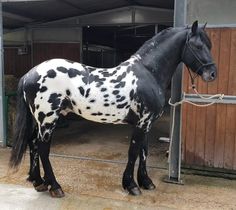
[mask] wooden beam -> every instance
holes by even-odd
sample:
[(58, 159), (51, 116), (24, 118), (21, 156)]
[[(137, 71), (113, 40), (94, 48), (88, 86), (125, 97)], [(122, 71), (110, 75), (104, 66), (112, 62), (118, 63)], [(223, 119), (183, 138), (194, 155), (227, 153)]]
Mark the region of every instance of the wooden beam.
[(33, 22), (34, 20), (34, 19), (26, 17), (26, 16), (19, 15), (11, 12), (7, 12), (3, 11), (2, 13), (3, 17), (6, 17), (7, 18), (16, 20), (24, 22)]
[(30, 2), (43, 1), (53, 1), (51, 0), (2, 0), (0, 1), (4, 3), (5, 2)]

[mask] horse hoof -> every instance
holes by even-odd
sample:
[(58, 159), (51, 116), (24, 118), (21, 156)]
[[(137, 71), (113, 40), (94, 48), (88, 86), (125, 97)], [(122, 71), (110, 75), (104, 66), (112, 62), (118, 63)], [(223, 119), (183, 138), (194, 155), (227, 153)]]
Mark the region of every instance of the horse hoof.
[(37, 186), (34, 186), (35, 190), (38, 192), (43, 192), (48, 190), (48, 186), (43, 183)]
[(152, 183), (150, 183), (148, 184), (144, 186), (145, 185), (140, 185), (141, 188), (147, 190), (153, 190), (157, 187)]
[(62, 189), (60, 188), (54, 190), (50, 189), (49, 191), (52, 197), (57, 198), (61, 198), (65, 196), (65, 195)]
[(142, 194), (142, 193), (138, 187), (132, 187), (134, 188), (127, 189), (130, 195), (132, 195), (137, 196)]
[(25, 179), (27, 180), (25, 181), (32, 182), (35, 180), (30, 176), (29, 176)]

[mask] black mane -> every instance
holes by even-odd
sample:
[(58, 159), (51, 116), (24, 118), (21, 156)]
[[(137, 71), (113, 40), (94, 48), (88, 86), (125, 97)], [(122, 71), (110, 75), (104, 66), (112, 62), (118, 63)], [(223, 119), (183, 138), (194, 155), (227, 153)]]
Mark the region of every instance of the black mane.
[[(178, 31), (182, 30), (184, 28), (175, 28), (172, 27), (165, 29), (158, 33), (150, 39), (145, 42), (141, 47), (134, 55), (135, 55), (139, 54), (141, 56), (145, 55), (147, 53), (151, 50), (157, 47), (157, 45), (158, 45), (167, 39), (171, 36)], [(210, 39), (209, 38), (207, 34), (204, 29), (199, 29), (199, 34), (201, 39), (207, 46), (210, 50), (212, 48), (212, 44)], [(185, 27), (185, 30), (186, 28), (188, 30), (192, 28)]]
[(145, 42), (141, 47), (135, 54), (135, 55), (139, 54), (140, 56), (144, 55), (150, 51), (151, 50), (157, 47), (157, 45), (158, 45), (167, 39), (175, 33), (181, 29), (179, 28), (175, 28), (171, 27), (166, 29), (165, 29), (158, 33), (150, 39)]

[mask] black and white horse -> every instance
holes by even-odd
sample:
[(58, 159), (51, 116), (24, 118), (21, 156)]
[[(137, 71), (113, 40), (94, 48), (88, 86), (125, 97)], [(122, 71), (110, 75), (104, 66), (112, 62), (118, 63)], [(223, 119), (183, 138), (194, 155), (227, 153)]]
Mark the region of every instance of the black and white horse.
[[(216, 76), (216, 69), (210, 52), (211, 43), (203, 27), (198, 27), (197, 21), (189, 28), (170, 28), (161, 32), (148, 41), (130, 58), (116, 67), (107, 69), (90, 67), (79, 63), (63, 59), (54, 59), (46, 61), (33, 68), (21, 78), (18, 88), (18, 107), (15, 131), (15, 139), (10, 161), (12, 167), (18, 166), (29, 144), (31, 165), (29, 178), (33, 183), (36, 190), (41, 191), (47, 190), (50, 184), (50, 194), (55, 197), (61, 197), (65, 195), (55, 177), (49, 159), (50, 146), (52, 134), (56, 126), (59, 116), (72, 112), (86, 119), (97, 122), (118, 124), (129, 123), (135, 125), (128, 153), (128, 162), (123, 175), (123, 188), (133, 195), (141, 194), (140, 187), (150, 190), (156, 188), (146, 171), (146, 160), (148, 153), (147, 135), (154, 121), (159, 118), (163, 111), (166, 90), (179, 63), (183, 62), (205, 81), (213, 81)], [(134, 180), (134, 166), (138, 155), (140, 160), (137, 174), (138, 186)], [(39, 156), (42, 163), (45, 175), (42, 179), (40, 175)]]

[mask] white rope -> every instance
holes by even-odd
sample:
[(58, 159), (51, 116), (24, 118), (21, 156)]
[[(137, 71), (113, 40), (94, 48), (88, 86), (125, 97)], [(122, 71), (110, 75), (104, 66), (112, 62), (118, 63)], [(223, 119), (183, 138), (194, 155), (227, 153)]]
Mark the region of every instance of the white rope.
[(221, 100), (223, 100), (224, 94), (216, 94), (208, 97), (204, 96), (198, 92), (196, 88), (194, 86), (193, 90), (195, 91), (196, 95), (200, 97), (201, 99), (206, 100), (214, 99), (215, 97), (215, 100), (211, 102), (203, 104), (198, 104), (191, 101), (185, 98), (186, 94), (184, 91), (183, 96), (183, 97), (181, 101), (173, 103), (171, 101), (171, 97), (168, 102), (171, 106), (175, 107), (184, 103), (188, 103), (195, 106), (200, 107), (205, 107), (210, 106), (216, 103)]
[[(198, 92), (194, 85), (193, 84), (192, 88), (198, 97), (199, 96), (201, 99), (208, 100), (215, 98), (215, 100), (211, 102), (203, 104), (198, 104), (191, 101), (185, 98), (186, 95), (184, 91), (183, 95), (183, 99), (178, 102), (172, 103), (171, 101), (171, 97), (168, 102), (173, 108), (173, 111), (171, 129), (170, 141), (169, 150), (168, 162), (169, 164), (169, 178), (170, 176), (170, 170), (171, 170), (170, 166), (170, 162), (171, 150), (173, 142), (174, 124), (176, 107), (181, 104), (186, 103), (199, 107), (205, 107), (210, 106), (218, 102), (219, 101), (223, 100), (224, 94), (216, 94), (208, 97), (204, 96)], [(181, 159), (181, 145), (179, 145), (179, 162), (180, 164)], [(178, 178), (178, 181), (181, 181), (179, 180), (180, 176), (180, 167), (181, 167), (179, 163)]]

